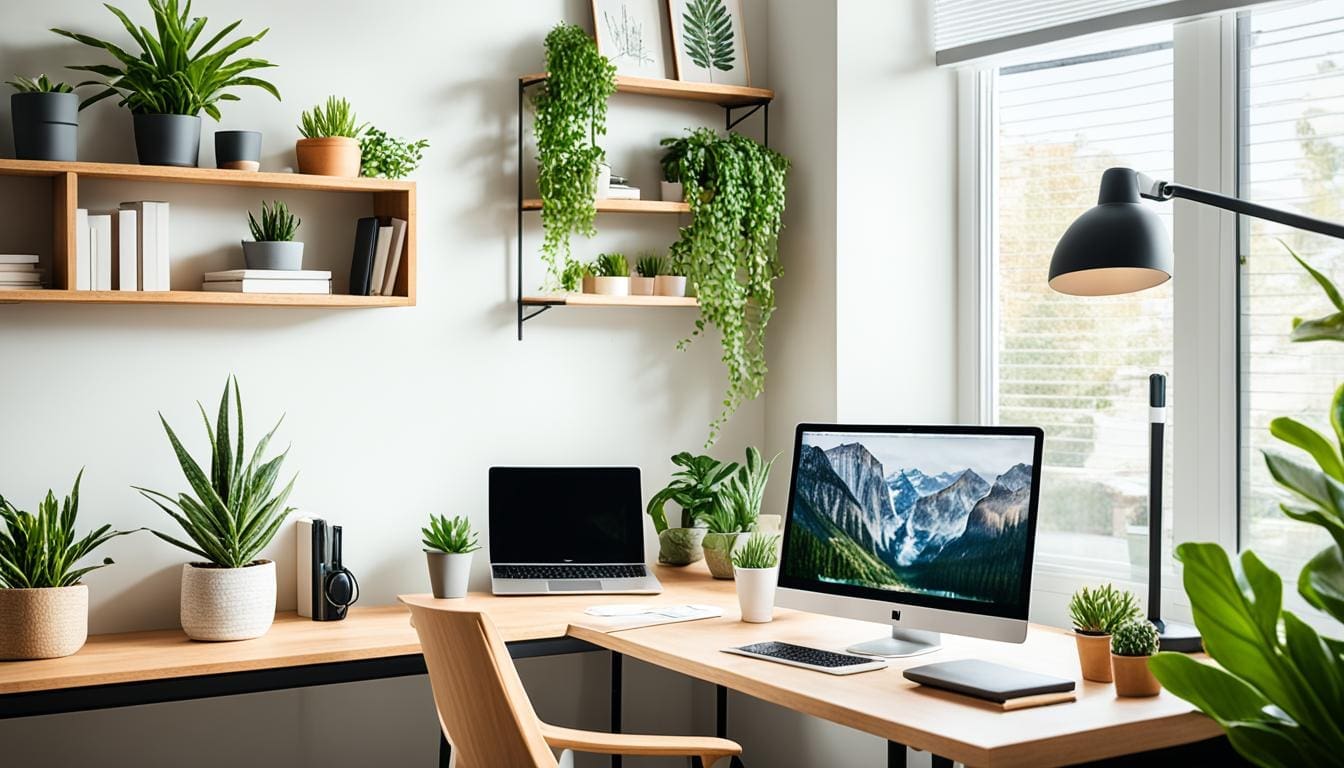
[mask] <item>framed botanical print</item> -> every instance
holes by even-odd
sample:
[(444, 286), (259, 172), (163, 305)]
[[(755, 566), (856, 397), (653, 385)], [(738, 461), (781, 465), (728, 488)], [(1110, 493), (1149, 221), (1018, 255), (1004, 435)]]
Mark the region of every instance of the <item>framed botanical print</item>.
[(666, 79), (670, 76), (668, 67), (666, 7), (664, 0), (592, 0), (595, 33), (599, 52), (610, 60), (621, 75)]
[(745, 30), (741, 0), (668, 0), (677, 75), (681, 81), (750, 86)]

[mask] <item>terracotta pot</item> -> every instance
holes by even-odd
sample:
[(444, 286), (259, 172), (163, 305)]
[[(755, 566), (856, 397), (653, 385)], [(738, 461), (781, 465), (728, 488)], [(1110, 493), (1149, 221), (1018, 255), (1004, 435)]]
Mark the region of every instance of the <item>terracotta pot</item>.
[(1158, 695), (1162, 689), (1160, 684), (1149, 668), (1148, 663), (1150, 656), (1123, 656), (1112, 654), (1110, 658), (1117, 697), (1149, 697)]
[(651, 296), (654, 292), (654, 288), (655, 278), (650, 277), (632, 276), (629, 279), (629, 295), (636, 296)]
[(706, 528), (692, 527), (690, 528), (669, 528), (659, 533), (659, 564), (675, 566), (685, 566), (703, 559), (704, 555), (702, 545), (706, 532)]
[(593, 280), (593, 293), (601, 295), (620, 296), (628, 296), (630, 292), (630, 279), (626, 277), (604, 276), (595, 276)]
[(732, 553), (750, 535), (746, 533), (707, 533), (704, 538), (702, 547), (707, 565), (713, 577), (719, 579), (734, 579), (734, 567), (732, 563)]
[(264, 635), (273, 621), (276, 603), (276, 575), (274, 561), (262, 560), (242, 568), (222, 568), (200, 563), (183, 565), (180, 603), (182, 628), (191, 639), (206, 641), (226, 641), (250, 639)]
[(1111, 636), (1107, 634), (1091, 635), (1075, 631), (1075, 636), (1082, 675), (1085, 680), (1106, 683), (1112, 682), (1112, 672), (1110, 660), (1110, 644)]
[(67, 587), (26, 589), (0, 589), (0, 660), (23, 660), (55, 658), (75, 654), (87, 640), (88, 588), (83, 583)]
[(663, 296), (682, 297), (686, 296), (686, 277), (682, 276), (664, 275), (655, 276), (655, 295)]
[(361, 153), (358, 141), (352, 138), (340, 137), (301, 139), (296, 142), (296, 150), (299, 172), (306, 174), (348, 177), (357, 177), (360, 171)]

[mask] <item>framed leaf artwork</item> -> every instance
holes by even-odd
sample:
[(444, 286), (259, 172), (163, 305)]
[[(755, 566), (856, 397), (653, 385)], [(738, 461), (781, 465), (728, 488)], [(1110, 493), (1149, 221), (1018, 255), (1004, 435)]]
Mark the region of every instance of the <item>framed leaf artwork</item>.
[(674, 59), (678, 78), (682, 81), (750, 86), (747, 50), (743, 14), (740, 0), (667, 0), (675, 52)]
[(616, 68), (618, 74), (634, 76), (665, 79), (669, 77), (667, 42), (667, 10), (664, 0), (592, 0), (594, 27), (599, 52), (608, 58)]

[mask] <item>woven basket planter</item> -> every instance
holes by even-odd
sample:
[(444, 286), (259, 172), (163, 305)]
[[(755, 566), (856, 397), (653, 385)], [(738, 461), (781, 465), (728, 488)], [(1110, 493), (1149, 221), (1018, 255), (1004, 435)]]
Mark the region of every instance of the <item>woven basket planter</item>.
[(273, 621), (276, 603), (276, 573), (273, 561), (263, 560), (243, 568), (222, 568), (199, 564), (184, 564), (181, 585), (181, 624), (189, 638), (204, 641), (227, 641), (251, 639), (265, 634)]
[(29, 589), (0, 589), (0, 660), (41, 659), (63, 657), (76, 653), (87, 640), (88, 588), (83, 583), (68, 587)]

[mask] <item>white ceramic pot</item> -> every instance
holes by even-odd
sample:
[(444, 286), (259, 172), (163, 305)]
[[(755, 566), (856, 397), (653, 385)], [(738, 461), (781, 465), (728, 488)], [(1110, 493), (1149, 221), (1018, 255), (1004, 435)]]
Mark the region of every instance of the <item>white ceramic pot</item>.
[(770, 568), (734, 568), (737, 593), (741, 610), (742, 621), (752, 623), (766, 623), (772, 621), (778, 574), (778, 566)]
[(650, 277), (632, 276), (629, 279), (629, 295), (636, 296), (649, 296), (653, 295), (654, 289), (655, 278)]
[(660, 275), (655, 278), (654, 291), (656, 295), (662, 296), (683, 297), (686, 295), (686, 277), (682, 276), (664, 275)]
[(472, 553), (448, 553), (426, 550), (432, 590), (434, 598), (463, 598), (467, 594), (472, 558)]
[(264, 560), (243, 568), (222, 568), (199, 564), (183, 564), (181, 589), (181, 624), (187, 635), (194, 640), (209, 641), (226, 641), (250, 639), (264, 635), (273, 621), (276, 604), (276, 575), (274, 561)]
[(630, 277), (596, 276), (593, 279), (593, 293), (600, 295), (621, 296), (628, 296), (630, 292)]
[(684, 202), (684, 190), (682, 182), (672, 182), (662, 181), (660, 184), (660, 196), (662, 201), (675, 202)]
[(610, 194), (611, 176), (611, 168), (607, 163), (599, 164), (596, 181), (596, 191), (595, 198), (598, 200), (603, 200), (608, 198)]
[(68, 656), (77, 652), (87, 640), (88, 588), (83, 583), (67, 587), (24, 589), (0, 589), (0, 660), (46, 659)]

